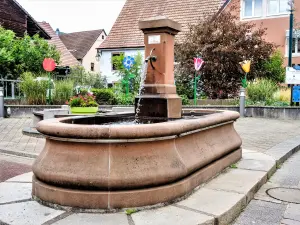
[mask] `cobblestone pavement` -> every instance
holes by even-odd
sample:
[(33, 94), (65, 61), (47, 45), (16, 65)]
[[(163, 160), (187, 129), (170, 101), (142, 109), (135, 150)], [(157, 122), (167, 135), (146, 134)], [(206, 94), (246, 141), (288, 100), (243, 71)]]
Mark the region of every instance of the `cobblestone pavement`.
[[(239, 217), (233, 225), (249, 225), (253, 224), (262, 225), (300, 225), (300, 204), (289, 203), (277, 200), (272, 198), (266, 194), (266, 190), (270, 188), (277, 187), (292, 188), (296, 188), (300, 190), (300, 151), (286, 161), (282, 166), (271, 178), (259, 191), (256, 195), (254, 200), (252, 200), (243, 213)], [(294, 197), (299, 199), (299, 196), (292, 196), (293, 199)]]
[[(243, 140), (243, 148), (257, 151), (264, 152), (279, 143), (296, 136), (300, 135), (300, 121), (284, 120), (277, 120), (253, 118), (244, 118), (238, 120), (235, 126), (238, 132), (241, 136)], [(10, 118), (0, 120), (0, 150), (7, 150), (11, 152), (26, 153), (36, 155), (40, 153), (44, 145), (45, 140), (41, 138), (30, 137), (22, 134), (22, 129), (29, 126), (32, 120), (28, 118)]]
[(257, 151), (264, 152), (274, 146), (286, 140), (294, 137), (300, 135), (300, 120), (276, 120), (272, 119), (250, 118), (244, 118), (238, 120), (235, 126), (237, 131), (241, 135), (243, 142), (243, 148), (245, 149)]
[(22, 131), (24, 127), (29, 127), (31, 122), (31, 119), (27, 118), (11, 118), (7, 119), (4, 119), (0, 120), (0, 151), (3, 150), (8, 150), (14, 152), (20, 152), (34, 154), (39, 154), (41, 151), (45, 143), (45, 140), (41, 138), (30, 137), (22, 134)]

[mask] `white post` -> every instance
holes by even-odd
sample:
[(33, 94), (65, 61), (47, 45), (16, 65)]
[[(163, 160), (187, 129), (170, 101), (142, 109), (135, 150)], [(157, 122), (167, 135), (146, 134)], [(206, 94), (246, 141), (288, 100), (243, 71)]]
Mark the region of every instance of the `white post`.
[(4, 117), (4, 88), (2, 87), (0, 87), (0, 118), (3, 117)]
[(240, 90), (240, 116), (243, 117), (245, 116), (245, 88), (242, 87)]

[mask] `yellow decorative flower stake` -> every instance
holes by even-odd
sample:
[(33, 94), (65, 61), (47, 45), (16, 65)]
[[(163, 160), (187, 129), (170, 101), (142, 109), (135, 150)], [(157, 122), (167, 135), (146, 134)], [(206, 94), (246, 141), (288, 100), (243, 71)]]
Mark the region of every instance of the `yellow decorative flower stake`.
[(242, 79), (242, 86), (243, 88), (247, 88), (247, 75), (250, 71), (251, 64), (251, 60), (244, 60), (246, 61), (240, 62), (240, 64), (244, 72), (246, 73), (244, 79)]

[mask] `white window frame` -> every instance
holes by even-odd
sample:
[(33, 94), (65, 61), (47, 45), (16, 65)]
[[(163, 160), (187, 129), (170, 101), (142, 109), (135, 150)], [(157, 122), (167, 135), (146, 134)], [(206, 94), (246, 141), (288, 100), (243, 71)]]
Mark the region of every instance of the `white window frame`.
[(119, 54), (120, 55), (124, 54), (125, 56), (125, 52), (111, 52), (111, 71), (113, 72), (117, 71), (113, 69), (113, 64), (112, 60), (114, 56), (115, 55)]
[[(289, 16), (289, 12), (288, 11), (280, 13), (279, 11), (280, 5), (280, 0), (276, 0), (278, 1), (278, 13), (269, 15), (268, 10), (269, 12), (269, 1), (271, 0), (262, 0), (262, 15), (260, 16), (256, 16), (254, 15), (255, 11), (255, 0), (252, 0), (252, 16), (244, 16), (245, 14), (245, 9), (246, 5), (245, 4), (245, 0), (241, 0), (241, 5), (240, 16), (241, 20), (248, 20), (265, 19), (281, 17), (285, 17)], [(287, 8), (288, 10), (288, 6), (287, 4)]]
[[(300, 57), (300, 49), (298, 52), (298, 43), (299, 45), (298, 41), (300, 40), (300, 35), (299, 37), (295, 36), (297, 37), (293, 37), (293, 39), (297, 39), (295, 41), (295, 53), (292, 53), (292, 57)], [(285, 57), (288, 57), (289, 53), (289, 38), (287, 35), (286, 40), (285, 53)]]
[[(269, 16), (273, 17), (272, 16), (284, 15), (289, 14), (288, 10), (285, 11), (287, 12), (280, 12), (280, 0), (276, 0), (277, 2), (277, 8), (278, 6), (277, 11), (275, 14), (269, 14), (269, 4), (271, 0), (267, 0), (267, 6), (266, 11), (267, 9), (267, 14), (268, 18)], [(288, 9), (288, 5), (286, 5), (287, 8), (285, 9)]]

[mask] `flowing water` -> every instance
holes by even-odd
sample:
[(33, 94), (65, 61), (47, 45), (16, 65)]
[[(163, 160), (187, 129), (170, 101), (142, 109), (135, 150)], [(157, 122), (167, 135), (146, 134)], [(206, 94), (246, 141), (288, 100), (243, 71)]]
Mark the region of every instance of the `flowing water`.
[(135, 118), (134, 122), (136, 123), (140, 123), (139, 116), (141, 104), (141, 97), (143, 93), (144, 89), (145, 81), (147, 76), (148, 62), (144, 62), (141, 74), (141, 80), (139, 90), (139, 94), (138, 92), (139, 99), (137, 103), (136, 110)]

